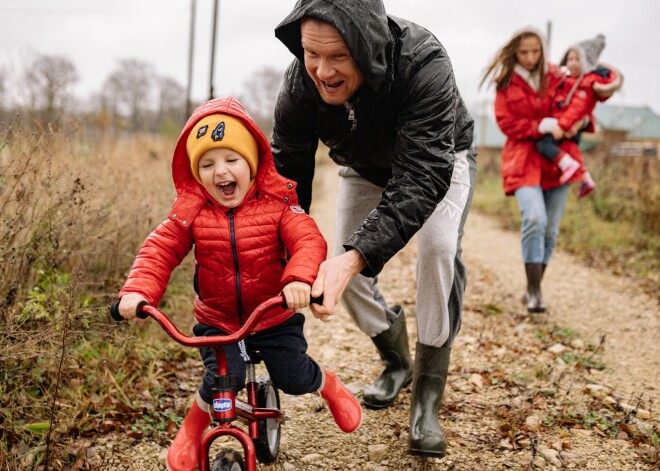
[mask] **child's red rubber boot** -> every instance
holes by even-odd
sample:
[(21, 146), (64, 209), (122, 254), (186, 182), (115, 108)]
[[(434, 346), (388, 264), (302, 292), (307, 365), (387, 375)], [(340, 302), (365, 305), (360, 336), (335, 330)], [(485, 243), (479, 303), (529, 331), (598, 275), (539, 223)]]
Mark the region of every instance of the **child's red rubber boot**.
[(588, 195), (595, 189), (596, 185), (588, 171), (585, 171), (578, 193), (578, 198), (580, 199)]
[(198, 464), (198, 452), (202, 436), (210, 424), (211, 420), (208, 409), (209, 407), (197, 393), (195, 399), (176, 436), (168, 451), (167, 460), (167, 469), (170, 471), (196, 471)]
[(562, 157), (559, 160), (558, 165), (562, 172), (559, 180), (562, 185), (568, 182), (579, 169), (580, 167), (580, 163), (574, 159), (568, 154), (564, 153)]
[(347, 433), (353, 432), (361, 425), (362, 419), (362, 410), (360, 404), (354, 396), (331, 371), (323, 368), (323, 383), (319, 392), (322, 398), (326, 401), (335, 421), (341, 430)]

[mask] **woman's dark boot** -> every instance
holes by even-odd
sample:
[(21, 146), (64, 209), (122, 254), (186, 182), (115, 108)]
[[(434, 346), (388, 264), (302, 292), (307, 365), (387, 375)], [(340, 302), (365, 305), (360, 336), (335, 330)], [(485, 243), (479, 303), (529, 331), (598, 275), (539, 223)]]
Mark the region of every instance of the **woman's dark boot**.
[[(526, 305), (528, 303), (529, 299), (529, 293), (530, 292), (526, 291), (521, 299), (522, 303), (522, 304)], [(541, 283), (545, 272), (547, 265), (548, 264), (543, 264), (542, 266)]]
[(530, 313), (540, 313), (545, 312), (545, 306), (543, 302), (541, 291), (541, 281), (544, 271), (544, 265), (541, 263), (525, 263), (525, 267), (527, 279), (527, 311)]
[(380, 409), (390, 406), (394, 401), (402, 388), (408, 385), (412, 378), (412, 362), (409, 350), (406, 323), (403, 308), (397, 305), (393, 307), (394, 312), (398, 311), (397, 316), (389, 329), (371, 338), (377, 349), (385, 367), (373, 384), (365, 388), (363, 392), (363, 402), (366, 407), (373, 409)]
[(442, 457), (446, 454), (447, 444), (446, 438), (438, 419), (439, 409), (445, 388), (451, 352), (451, 348), (440, 348), (424, 345), (417, 342), (416, 348), (410, 412), (409, 453), (413, 455)]

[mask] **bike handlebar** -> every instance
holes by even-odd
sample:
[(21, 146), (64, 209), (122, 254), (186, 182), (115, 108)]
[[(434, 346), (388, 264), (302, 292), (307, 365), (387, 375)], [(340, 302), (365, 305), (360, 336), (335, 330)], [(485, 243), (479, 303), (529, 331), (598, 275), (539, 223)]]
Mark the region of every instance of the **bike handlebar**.
[[(200, 348), (201, 347), (214, 347), (231, 344), (235, 343), (245, 338), (251, 333), (253, 328), (265, 313), (274, 308), (280, 306), (287, 307), (284, 295), (278, 295), (263, 302), (255, 308), (252, 314), (241, 328), (234, 333), (220, 336), (214, 336), (194, 337), (183, 334), (165, 314), (145, 301), (140, 302), (136, 309), (136, 316), (143, 319), (150, 317), (157, 321), (172, 339), (185, 346)], [(112, 302), (110, 309), (110, 313), (114, 320), (119, 322), (125, 320), (119, 312), (119, 300)], [(322, 304), (323, 300), (323, 296), (316, 298), (311, 298), (311, 303)]]
[[(112, 318), (117, 322), (121, 322), (126, 320), (120, 313), (119, 308), (120, 300), (116, 300), (110, 304), (110, 313)], [(143, 306), (150, 304), (146, 301), (141, 301), (136, 308), (136, 316), (141, 319), (145, 319), (150, 316), (142, 311)]]

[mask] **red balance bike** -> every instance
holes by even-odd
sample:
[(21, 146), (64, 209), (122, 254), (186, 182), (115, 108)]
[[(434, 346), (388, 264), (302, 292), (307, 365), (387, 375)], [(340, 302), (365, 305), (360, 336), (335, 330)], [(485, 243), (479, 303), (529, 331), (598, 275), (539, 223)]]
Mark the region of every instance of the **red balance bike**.
[[(255, 377), (255, 365), (261, 362), (257, 352), (249, 352), (252, 361), (246, 364), (247, 371), (246, 380), (247, 403), (237, 398), (235, 388), (235, 377), (229, 375), (225, 353), (222, 346), (236, 343), (247, 337), (262, 316), (272, 308), (285, 305), (284, 296), (280, 295), (265, 301), (256, 308), (243, 326), (233, 334), (220, 336), (193, 337), (183, 334), (163, 312), (143, 301), (137, 308), (137, 316), (143, 319), (150, 317), (157, 321), (166, 332), (176, 341), (182, 345), (195, 348), (208, 347), (214, 351), (217, 362), (217, 369), (212, 396), (211, 416), (215, 426), (203, 436), (199, 449), (199, 471), (257, 471), (257, 461), (264, 463), (271, 463), (276, 460), (279, 449), (281, 426), (285, 420), (285, 415), (280, 409), (279, 393), (267, 376)], [(242, 444), (245, 460), (238, 451), (224, 450), (217, 455), (211, 468), (209, 461), (210, 446), (218, 437), (227, 435), (235, 438)], [(113, 319), (120, 321), (125, 319), (119, 314), (118, 300), (111, 305), (110, 311)], [(238, 417), (247, 425), (247, 432), (233, 423)], [(312, 302), (323, 303), (318, 298)]]

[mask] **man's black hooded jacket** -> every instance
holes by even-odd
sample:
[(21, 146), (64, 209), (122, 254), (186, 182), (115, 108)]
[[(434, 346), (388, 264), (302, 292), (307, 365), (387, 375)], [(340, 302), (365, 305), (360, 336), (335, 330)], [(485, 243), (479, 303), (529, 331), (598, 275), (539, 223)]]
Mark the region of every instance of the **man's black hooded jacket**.
[[(295, 56), (285, 75), (275, 111), (272, 147), (278, 171), (298, 183), (297, 190), (301, 206), (309, 212), (316, 149), (319, 138), (330, 150), (330, 156), (337, 164), (353, 168), (367, 180), (384, 188), (382, 200), (360, 228), (345, 244), (347, 250), (353, 248), (361, 253), (367, 264), (363, 275), (376, 276), (392, 256), (403, 248), (433, 212), (449, 189), (455, 152), (471, 149), (474, 125), (456, 86), (451, 62), (444, 47), (429, 31), (409, 21), (387, 15), (381, 0), (301, 0), (275, 30), (275, 34)], [(332, 24), (339, 31), (366, 82), (344, 107), (324, 103), (305, 69), (299, 21), (307, 15)]]

